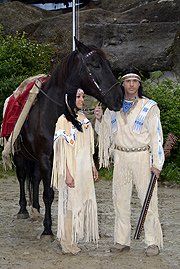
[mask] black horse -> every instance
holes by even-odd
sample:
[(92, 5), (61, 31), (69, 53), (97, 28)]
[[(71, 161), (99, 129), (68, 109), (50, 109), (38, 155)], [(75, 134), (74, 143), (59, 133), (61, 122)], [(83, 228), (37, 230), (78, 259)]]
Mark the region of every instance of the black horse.
[(14, 155), (14, 160), (16, 167), (17, 176), (20, 184), (20, 207), (19, 215), (26, 213), (26, 200), (24, 187), (25, 173), (25, 165), (26, 159), (33, 161), (36, 169), (33, 175), (33, 187), (34, 191), (33, 200), (33, 205), (39, 212), (39, 200), (38, 202), (39, 183), (42, 178), (44, 187), (43, 196), (45, 207), (44, 230), (42, 235), (52, 235), (51, 224), (52, 226), (51, 215), (51, 207), (54, 197), (53, 189), (50, 187), (53, 157), (53, 139), (56, 121), (61, 114), (65, 114), (67, 119), (71, 121), (80, 131), (81, 127), (69, 108), (65, 99), (66, 93), (69, 96), (75, 95), (78, 87), (82, 88), (86, 94), (93, 96), (109, 108), (116, 111), (121, 108), (123, 96), (121, 88), (114, 76), (110, 68), (106, 55), (101, 48), (101, 44), (94, 46), (87, 46), (75, 39), (77, 49), (65, 57), (44, 83), (37, 97), (37, 101), (31, 109), (27, 118), (21, 130), (21, 133), (17, 141), (19, 141), (19, 150)]

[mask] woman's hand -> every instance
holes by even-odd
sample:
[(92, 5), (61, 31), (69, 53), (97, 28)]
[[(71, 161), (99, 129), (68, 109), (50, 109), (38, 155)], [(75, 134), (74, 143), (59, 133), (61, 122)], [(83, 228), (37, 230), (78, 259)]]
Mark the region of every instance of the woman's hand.
[(101, 122), (103, 113), (102, 106), (98, 104), (100, 104), (100, 101), (96, 106), (94, 110), (94, 114), (96, 118), (99, 122)]
[(93, 177), (95, 181), (98, 179), (98, 172), (96, 168), (97, 167), (92, 167)]
[(66, 165), (66, 178), (65, 182), (67, 185), (68, 186), (71, 188), (74, 188), (75, 186), (74, 178), (72, 177), (69, 171), (67, 164)]
[(65, 182), (67, 185), (68, 186), (71, 188), (74, 188), (75, 186), (74, 179), (71, 175), (67, 175), (69, 176), (66, 176), (66, 178)]

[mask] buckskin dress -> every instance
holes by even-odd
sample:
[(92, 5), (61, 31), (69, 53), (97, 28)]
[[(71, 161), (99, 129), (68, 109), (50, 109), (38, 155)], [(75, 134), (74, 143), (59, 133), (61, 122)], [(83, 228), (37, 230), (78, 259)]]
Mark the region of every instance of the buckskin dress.
[[(54, 139), (54, 155), (52, 176), (51, 185), (55, 187), (59, 191), (58, 206), (58, 223), (57, 236), (60, 241), (71, 245), (75, 244), (80, 240), (84, 238), (86, 242), (92, 241), (97, 243), (99, 238), (98, 231), (97, 207), (92, 169), (94, 165), (93, 157), (94, 151), (94, 132), (90, 122), (82, 112), (78, 112), (78, 120), (81, 121), (83, 132), (78, 131), (72, 124), (73, 123), (67, 121), (64, 115), (59, 118), (56, 124)], [(66, 163), (70, 173), (74, 179), (75, 183), (75, 188), (68, 187), (65, 182), (66, 176)], [(70, 226), (69, 232), (66, 231), (67, 225)]]

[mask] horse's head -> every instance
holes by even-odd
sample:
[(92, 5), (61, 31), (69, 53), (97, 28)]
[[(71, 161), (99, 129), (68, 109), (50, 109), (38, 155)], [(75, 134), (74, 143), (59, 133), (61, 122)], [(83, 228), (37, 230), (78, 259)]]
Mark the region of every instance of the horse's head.
[(56, 105), (56, 114), (58, 115), (65, 114), (67, 119), (73, 123), (80, 131), (81, 127), (78, 122), (74, 114), (73, 106), (68, 105), (68, 102), (64, 102), (66, 94), (68, 98), (75, 99), (76, 92), (78, 88), (82, 88), (86, 94), (93, 96), (105, 105), (111, 110), (118, 111), (122, 107), (123, 93), (118, 81), (117, 81), (112, 72), (108, 61), (105, 52), (100, 48), (102, 45), (102, 39), (99, 45), (93, 46), (86, 46), (75, 38), (77, 49), (62, 59), (60, 63), (57, 67), (52, 73), (43, 87), (43, 91), (49, 94), (46, 94), (51, 97), (51, 102), (54, 102)]
[(115, 110), (115, 111), (119, 110), (122, 106), (123, 99), (123, 95), (122, 90), (118, 82), (114, 76), (111, 70), (110, 65), (107, 59), (105, 52), (100, 48), (102, 45), (102, 39), (99, 44), (95, 46), (86, 46), (75, 38), (75, 42), (78, 50), (77, 56), (79, 60), (76, 69), (78, 73), (77, 75), (79, 78), (80, 84), (79, 86), (83, 89), (86, 94), (93, 96), (105, 105), (111, 110)]

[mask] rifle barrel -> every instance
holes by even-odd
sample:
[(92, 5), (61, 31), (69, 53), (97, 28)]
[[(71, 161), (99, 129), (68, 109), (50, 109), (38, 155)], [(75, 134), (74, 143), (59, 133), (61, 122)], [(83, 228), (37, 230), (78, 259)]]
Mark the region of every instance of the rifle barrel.
[(155, 179), (156, 177), (154, 173), (152, 173), (150, 181), (146, 195), (141, 212), (138, 222), (136, 230), (134, 235), (134, 239), (139, 239), (140, 237), (140, 233), (141, 235), (142, 228), (144, 224), (145, 219), (149, 205), (149, 204), (152, 194), (154, 188), (153, 184), (154, 186), (156, 181)]
[[(144, 223), (147, 212), (151, 198), (154, 188), (156, 182), (156, 178), (154, 173), (152, 173), (151, 179), (149, 185), (144, 202), (141, 212), (136, 230), (134, 237), (134, 239), (139, 239)], [(171, 151), (176, 142), (177, 142), (178, 138), (178, 137), (171, 133), (169, 133), (166, 140), (164, 147), (165, 158), (166, 158), (171, 156)]]

